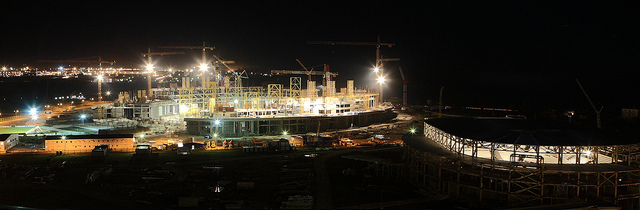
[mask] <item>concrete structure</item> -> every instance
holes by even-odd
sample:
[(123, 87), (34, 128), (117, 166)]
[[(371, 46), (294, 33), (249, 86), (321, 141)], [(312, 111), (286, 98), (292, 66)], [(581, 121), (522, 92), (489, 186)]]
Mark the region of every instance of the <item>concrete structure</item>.
[(18, 141), (19, 135), (17, 134), (0, 134), (0, 153), (6, 153), (6, 151), (17, 145), (20, 142)]
[(290, 134), (323, 132), (328, 130), (345, 129), (352, 127), (361, 127), (370, 125), (376, 123), (389, 121), (397, 115), (390, 110), (382, 110), (380, 111), (373, 111), (354, 114), (332, 115), (314, 115), (308, 116), (300, 115), (282, 116), (260, 117), (249, 118), (245, 117), (207, 118), (185, 118), (187, 125), (187, 133), (194, 135), (204, 135), (224, 137), (257, 136), (262, 135), (282, 135), (285, 131)]
[(108, 134), (104, 135), (88, 135), (50, 136), (46, 136), (45, 141), (45, 152), (49, 152), (53, 153), (59, 151), (63, 153), (91, 153), (96, 146), (107, 144), (110, 150), (116, 152), (125, 152), (134, 151), (136, 144), (134, 140), (133, 134)]
[(95, 118), (115, 118), (138, 119), (161, 119), (162, 117), (175, 116), (179, 115), (179, 108), (177, 103), (173, 101), (155, 101), (148, 103), (116, 103), (103, 106), (99, 106), (94, 109), (94, 116), (98, 116)]
[(611, 133), (604, 133), (600, 130), (585, 130), (551, 122), (511, 119), (444, 118), (427, 120), (424, 125), (424, 136), (405, 137), (404, 156), (407, 162), (406, 175), (409, 181), (419, 186), (455, 198), (499, 205), (503, 207), (522, 207), (554, 205), (557, 209), (580, 200), (586, 205), (607, 203), (630, 209), (640, 209), (640, 156), (637, 152), (640, 148), (640, 139), (628, 138)]

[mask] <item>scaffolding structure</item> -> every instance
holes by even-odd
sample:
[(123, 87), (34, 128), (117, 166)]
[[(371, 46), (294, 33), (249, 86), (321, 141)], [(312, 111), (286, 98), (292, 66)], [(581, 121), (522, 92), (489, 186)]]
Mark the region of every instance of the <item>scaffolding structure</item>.
[(380, 107), (377, 99), (378, 95), (375, 90), (365, 89), (355, 89), (353, 80), (347, 81), (347, 88), (339, 92), (335, 90), (335, 81), (330, 81), (323, 90), (323, 94), (319, 97), (315, 81), (307, 81), (307, 89), (302, 89), (302, 82), (301, 77), (290, 77), (288, 89), (282, 84), (269, 84), (265, 87), (259, 86), (243, 86), (242, 80), (247, 78), (246, 73), (242, 72), (211, 81), (206, 74), (202, 74), (202, 85), (198, 86), (191, 84), (192, 78), (188, 77), (182, 77), (182, 87), (163, 88), (155, 89), (154, 94), (162, 99), (176, 101), (180, 108), (180, 114), (184, 117), (209, 118), (240, 117), (248, 117), (266, 114), (271, 115), (317, 115), (352, 113), (375, 110)]
[(559, 205), (576, 202), (591, 203), (605, 202), (631, 209), (640, 209), (640, 191), (639, 144), (582, 146), (570, 145), (549, 146), (545, 145), (520, 145), (474, 140), (455, 136), (425, 123), (423, 142), (428, 148), (407, 145), (404, 150), (407, 164), (407, 179), (414, 184), (457, 198), (464, 198), (482, 202), (502, 203), (507, 207), (522, 207), (552, 205)]

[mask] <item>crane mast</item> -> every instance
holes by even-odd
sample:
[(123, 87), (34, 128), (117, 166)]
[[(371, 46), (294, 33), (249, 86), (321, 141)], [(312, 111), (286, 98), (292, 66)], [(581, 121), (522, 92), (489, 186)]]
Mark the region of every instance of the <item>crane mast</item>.
[(407, 83), (408, 83), (403, 73), (402, 69), (400, 65), (398, 65), (398, 68), (403, 81), (403, 108), (401, 109), (406, 109), (408, 105), (407, 102)]

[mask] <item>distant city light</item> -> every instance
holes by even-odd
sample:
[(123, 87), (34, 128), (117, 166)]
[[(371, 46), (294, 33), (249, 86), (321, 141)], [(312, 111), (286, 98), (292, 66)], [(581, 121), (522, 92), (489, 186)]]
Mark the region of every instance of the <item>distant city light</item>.
[(101, 81), (103, 78), (103, 76), (102, 75), (98, 75), (97, 78), (97, 79)]
[(378, 66), (377, 68), (376, 66), (373, 70), (375, 70), (373, 71), (377, 73), (379, 70)]
[(416, 130), (417, 129), (413, 128), (409, 131), (413, 134), (415, 134)]
[(79, 117), (84, 120), (85, 118), (86, 120), (86, 114), (85, 116), (84, 114)]
[(208, 69), (208, 65), (207, 64), (203, 64), (200, 66), (200, 70), (205, 71)]
[(153, 70), (154, 68), (153, 64), (149, 64), (146, 66), (146, 70)]
[(385, 78), (383, 77), (378, 77), (377, 80), (378, 83), (384, 83), (385, 82)]

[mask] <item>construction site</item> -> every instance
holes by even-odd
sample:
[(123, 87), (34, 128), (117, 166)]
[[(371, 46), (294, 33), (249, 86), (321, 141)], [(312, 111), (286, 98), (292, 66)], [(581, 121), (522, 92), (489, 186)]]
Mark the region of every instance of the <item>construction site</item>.
[(494, 208), (498, 203), (500, 208), (576, 209), (589, 206), (612, 207), (627, 209), (637, 209), (640, 204), (640, 186), (638, 164), (638, 143), (634, 139), (617, 136), (596, 131), (590, 132), (553, 123), (520, 119), (470, 118), (442, 118), (427, 120), (424, 124), (424, 136), (415, 136), (405, 139), (404, 155), (406, 158), (407, 180), (415, 185), (431, 189), (440, 194), (446, 195), (451, 198), (478, 203), (490, 203)]
[[(232, 137), (312, 133), (366, 126), (387, 121), (397, 116), (392, 111), (393, 106), (382, 101), (384, 77), (378, 77), (379, 88), (368, 87), (358, 88), (355, 80), (347, 80), (342, 89), (338, 88), (333, 77), (338, 76), (338, 72), (331, 72), (328, 64), (322, 64), (322, 71), (306, 68), (300, 60), (296, 59), (302, 70), (271, 70), (271, 75), (290, 75), (287, 84), (270, 83), (260, 86), (250, 86), (242, 82), (249, 78), (246, 72), (231, 67), (234, 61), (225, 60), (215, 55), (208, 57), (206, 51), (215, 49), (204, 44), (201, 46), (160, 46), (159, 48), (190, 50), (202, 50), (202, 64), (197, 68), (184, 70), (179, 78), (173, 78), (171, 83), (165, 87), (152, 88), (152, 80), (171, 78), (173, 74), (154, 70), (152, 56), (175, 55), (184, 54), (184, 52), (153, 52), (149, 49), (143, 56), (148, 58), (145, 74), (147, 74), (147, 90), (121, 92), (113, 103), (94, 107), (96, 118), (162, 119), (173, 118), (185, 121), (187, 133), (194, 135), (224, 137)], [(383, 61), (398, 61), (398, 59), (384, 59), (379, 53), (379, 47), (394, 44), (383, 43), (377, 42), (363, 44), (376, 46), (376, 62), (380, 64), (374, 69), (377, 75), (383, 75), (381, 69)], [(102, 92), (100, 82), (110, 75), (99, 75), (98, 80), (98, 93)], [(322, 76), (321, 84), (311, 76)], [(300, 75), (306, 75), (306, 81)], [(406, 100), (406, 82), (404, 99)]]

